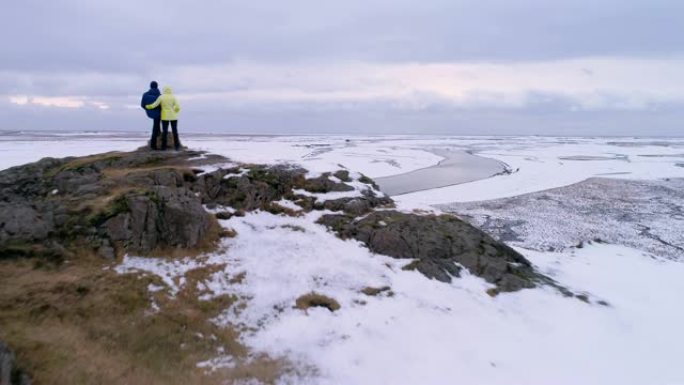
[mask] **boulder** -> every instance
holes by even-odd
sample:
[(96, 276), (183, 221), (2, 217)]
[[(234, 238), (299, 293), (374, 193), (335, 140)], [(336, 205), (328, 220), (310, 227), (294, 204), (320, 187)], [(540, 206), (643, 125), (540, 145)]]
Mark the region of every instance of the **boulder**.
[(446, 215), (420, 215), (403, 213), (391, 210), (373, 212), (358, 220), (349, 215), (337, 214), (324, 215), (318, 222), (334, 230), (341, 238), (352, 238), (362, 242), (373, 252), (401, 259), (412, 259), (407, 268), (416, 270), (428, 277), (449, 283), (453, 277), (459, 277), (463, 268), (493, 284), (501, 291), (513, 291), (531, 287), (548, 280), (534, 271), (530, 262), (514, 250), (454, 216)]
[[(331, 173), (325, 173), (318, 177), (306, 179), (302, 187), (307, 191), (315, 193), (342, 192), (348, 191), (352, 191), (355, 189), (352, 186), (342, 183), (337, 182), (330, 179)], [(346, 181), (349, 181), (348, 172), (346, 176)], [(345, 175), (338, 172), (337, 174), (344, 177)]]
[(53, 228), (53, 224), (43, 218), (41, 213), (27, 203), (23, 202), (15, 203), (0, 203), (0, 242), (6, 242), (11, 240), (24, 242), (41, 240), (46, 238), (48, 234)]

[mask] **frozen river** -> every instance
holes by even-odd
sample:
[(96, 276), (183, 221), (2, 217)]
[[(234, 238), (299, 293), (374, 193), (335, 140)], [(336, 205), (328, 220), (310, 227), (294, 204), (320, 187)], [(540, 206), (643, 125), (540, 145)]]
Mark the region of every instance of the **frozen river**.
[(494, 159), (477, 156), (461, 150), (452, 151), (446, 150), (430, 150), (434, 154), (445, 158), (436, 165), (400, 174), (378, 178), (374, 179), (383, 192), (391, 196), (449, 186), (473, 181), (490, 177), (508, 170), (503, 163)]

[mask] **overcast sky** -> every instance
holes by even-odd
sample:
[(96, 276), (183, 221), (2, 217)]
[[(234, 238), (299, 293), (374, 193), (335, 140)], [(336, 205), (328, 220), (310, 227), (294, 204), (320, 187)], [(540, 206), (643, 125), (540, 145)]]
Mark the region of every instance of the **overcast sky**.
[(181, 104), (180, 131), (243, 133), (302, 134), (327, 133), (350, 134), (470, 134), (627, 135), (684, 135), (684, 0), (391, 0), (297, 1), (145, 0), (5, 0), (0, 13), (0, 130), (119, 130), (147, 132), (151, 125), (138, 104), (151, 79), (172, 86)]

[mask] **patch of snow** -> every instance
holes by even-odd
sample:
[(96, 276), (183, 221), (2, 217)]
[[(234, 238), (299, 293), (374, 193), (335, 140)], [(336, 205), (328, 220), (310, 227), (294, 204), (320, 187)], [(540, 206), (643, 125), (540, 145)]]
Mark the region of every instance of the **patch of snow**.
[[(418, 273), (402, 271), (397, 260), (375, 255), (354, 242), (340, 240), (302, 218), (289, 218), (260, 213), (230, 220), (240, 235), (230, 242), (229, 265), (247, 274), (240, 285), (226, 286), (214, 276), (212, 285), (217, 293), (228, 292), (247, 299), (247, 307), (239, 312), (229, 310), (216, 320), (220, 324), (245, 326), (244, 342), (253, 349), (320, 368), (320, 377), (298, 379), (297, 383), (326, 384), (360, 384), (377, 383), (432, 384), (450, 383), (455, 377), (464, 383), (505, 384), (536, 384), (617, 383), (626, 384), (669, 383), (684, 380), (684, 371), (677, 362), (682, 350), (675, 338), (684, 319), (678, 297), (684, 288), (684, 265), (655, 259), (637, 250), (612, 245), (594, 245), (568, 253), (542, 253), (519, 249), (543, 270), (563, 284), (607, 301), (610, 307), (589, 304), (559, 295), (555, 290), (544, 288), (504, 294), (491, 298), (485, 292), (489, 285), (477, 277), (466, 275), (450, 284), (427, 279)], [(342, 305), (335, 313), (319, 307), (304, 312), (293, 308), (296, 297), (312, 291), (332, 297)], [(393, 297), (370, 297), (358, 294), (363, 286), (391, 286)], [(284, 233), (279, 225), (290, 223), (307, 228), (305, 233)]]
[(294, 202), (293, 201), (282, 198), (281, 200), (272, 202), (284, 208), (289, 209), (295, 211), (301, 211), (302, 207), (298, 205)]
[[(296, 384), (338, 384), (397, 383), (408, 384), (449, 383), (455, 376), (465, 383), (507, 384), (516, 383), (534, 384), (617, 383), (626, 384), (665, 383), (684, 380), (684, 372), (677, 363), (679, 344), (673, 339), (684, 319), (678, 297), (684, 288), (684, 265), (661, 260), (634, 249), (601, 244), (561, 253), (548, 253), (518, 249), (547, 274), (577, 292), (585, 292), (610, 304), (602, 306), (564, 297), (548, 287), (489, 297), (485, 292), (491, 285), (476, 277), (467, 274), (449, 284), (427, 279), (417, 272), (400, 270), (405, 261), (373, 254), (357, 242), (342, 240), (313, 222), (323, 213), (311, 213), (295, 218), (260, 212), (224, 221), (238, 232), (238, 237), (226, 241), (227, 252), (210, 256), (210, 261), (225, 263), (225, 269), (212, 274), (205, 282), (210, 291), (205, 299), (224, 294), (234, 295), (248, 306), (232, 306), (214, 320), (220, 325), (230, 325), (242, 330), (244, 343), (257, 352), (286, 357), (303, 366), (315, 365), (319, 371), (317, 376), (297, 378)], [(294, 308), (295, 298), (313, 291), (336, 299), (342, 308), (336, 312), (314, 307), (305, 312)], [(389, 286), (394, 296), (366, 296), (359, 292), (362, 288)], [(287, 226), (298, 226), (305, 231), (289, 231)], [(239, 283), (232, 279), (244, 273)]]
[[(256, 379), (252, 378), (248, 379), (239, 379), (232, 384), (237, 385), (265, 385), (264, 383)], [(291, 381), (283, 381), (282, 380), (278, 383), (290, 384), (294, 383)]]
[(152, 312), (156, 313), (159, 312), (160, 308), (156, 302), (157, 301), (152, 300), (151, 302), (151, 306)]
[(315, 193), (302, 189), (293, 189), (292, 192), (297, 195), (313, 197), (320, 201), (335, 200), (337, 199), (361, 197), (362, 195), (361, 191), (356, 189), (349, 191), (334, 192), (322, 193)]
[[(229, 267), (212, 275), (205, 283), (214, 295), (232, 294), (240, 298), (251, 298), (249, 306), (237, 315), (231, 308), (216, 320), (219, 324), (228, 323), (248, 327), (261, 324), (273, 317), (277, 318), (280, 312), (290, 312), (296, 297), (315, 291), (321, 294), (334, 294), (335, 299), (344, 306), (356, 306), (354, 300), (364, 299), (358, 291), (367, 286), (386, 286), (386, 280), (382, 277), (389, 268), (384, 263), (399, 269), (398, 260), (375, 256), (355, 241), (343, 241), (327, 231), (325, 227), (312, 223), (325, 212), (310, 213), (297, 218), (261, 213), (249, 213), (244, 217), (235, 217), (225, 222), (239, 234), (225, 243), (229, 251), (222, 256)], [(246, 276), (238, 283), (229, 284), (232, 278), (244, 272)], [(347, 265), (348, 269), (337, 270), (341, 264)], [(292, 227), (300, 228), (304, 231), (291, 231)], [(283, 269), (273, 269), (278, 265), (283, 265)], [(382, 259), (382, 263), (373, 261), (378, 258)], [(346, 287), (348, 291), (339, 291)], [(262, 262), (262, 268), (257, 267)]]
[(305, 178), (308, 179), (312, 179), (317, 178), (323, 175), (324, 172), (322, 171), (317, 171), (307, 170), (307, 171), (304, 175)]
[[(203, 171), (199, 173), (196, 175), (198, 176), (209, 173), (214, 172), (220, 169), (227, 169), (232, 168), (238, 166), (238, 164), (234, 163), (230, 162), (232, 163), (219, 163), (207, 165), (197, 166), (193, 166), (194, 169), (198, 169)], [(234, 174), (229, 174), (232, 175), (236, 175)]]
[(146, 257), (141, 257), (125, 255), (122, 262), (114, 268), (117, 273), (123, 274), (139, 272), (148, 273), (160, 277), (170, 290), (171, 295), (174, 297), (185, 283), (185, 273), (202, 266), (200, 262), (189, 258), (185, 258), (180, 260), (167, 260), (162, 258)]
[(206, 211), (210, 213), (215, 214), (219, 212), (228, 212), (232, 214), (234, 214), (237, 210), (232, 207), (228, 206), (218, 205), (214, 208), (210, 208), (205, 205), (203, 206)]
[[(164, 288), (163, 286), (157, 285), (153, 283), (150, 283), (148, 286), (148, 291), (152, 293), (154, 293), (163, 290)], [(118, 270), (116, 271), (120, 273)]]
[[(518, 249), (547, 274), (571, 289), (607, 301), (608, 307), (561, 296), (555, 289), (543, 288), (501, 294), (493, 298), (485, 293), (490, 285), (469, 273), (449, 284), (428, 279), (417, 272), (400, 270), (407, 261), (374, 254), (354, 240), (341, 240), (314, 221), (326, 212), (313, 212), (296, 218), (255, 211), (223, 222), (238, 232), (237, 237), (223, 241), (227, 251), (210, 255), (204, 263), (225, 265), (204, 281), (206, 300), (222, 294), (235, 295), (245, 306), (232, 305), (213, 321), (220, 325), (230, 325), (242, 331), (242, 341), (255, 352), (288, 359), (296, 365), (317, 367), (317, 374), (280, 380), (303, 384), (360, 384), (377, 383), (432, 384), (451, 383), (455, 377), (464, 383), (503, 384), (574, 384), (578, 383), (665, 384), (684, 381), (684, 369), (677, 363), (683, 351), (677, 337), (684, 319), (679, 296), (684, 290), (684, 264), (659, 259), (635, 249), (599, 243), (556, 254)], [(176, 279), (190, 269), (186, 262), (160, 264), (126, 257), (123, 271), (140, 270), (160, 275), (169, 286), (176, 285)], [(334, 298), (342, 307), (333, 313), (324, 308), (294, 309), (295, 299), (312, 291)], [(361, 288), (390, 286), (393, 296), (368, 296), (361, 294)], [(205, 368), (228, 362), (219, 353), (214, 361), (204, 361)], [(290, 231), (295, 226), (305, 231)]]
[(231, 368), (235, 367), (235, 361), (233, 357), (228, 355), (224, 355), (216, 357), (203, 361), (197, 363), (196, 366), (199, 368), (207, 369), (210, 371), (214, 371), (221, 368)]
[(200, 160), (208, 158), (206, 154), (200, 154), (200, 155), (193, 157), (188, 158), (189, 161)]
[(240, 168), (238, 173), (232, 173), (224, 175), (223, 179), (238, 178), (243, 176), (247, 174), (250, 170), (251, 169), (245, 168)]

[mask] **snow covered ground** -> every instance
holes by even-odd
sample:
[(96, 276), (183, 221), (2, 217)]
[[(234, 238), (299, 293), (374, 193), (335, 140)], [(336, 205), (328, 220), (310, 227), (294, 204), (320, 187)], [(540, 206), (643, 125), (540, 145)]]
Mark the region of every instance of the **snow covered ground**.
[[(243, 341), (254, 350), (289, 359), (304, 369), (294, 377), (283, 377), (283, 383), (298, 384), (620, 384), (676, 384), (684, 380), (684, 369), (678, 364), (682, 355), (681, 326), (684, 319), (680, 298), (684, 285), (684, 264), (655, 258), (633, 249), (609, 245), (593, 245), (560, 253), (543, 253), (519, 249), (544, 272), (577, 292), (586, 292), (610, 305), (589, 304), (562, 296), (552, 289), (536, 289), (490, 297), (485, 292), (490, 285), (471, 275), (447, 284), (399, 268), (405, 262), (373, 254), (355, 242), (340, 240), (307, 217), (296, 218), (259, 213), (224, 221), (240, 235), (227, 243), (229, 252), (211, 256), (207, 263), (226, 266), (203, 283), (202, 290), (209, 290), (210, 295), (235, 294), (248, 306), (233, 306), (215, 321), (220, 324), (238, 326), (243, 332)], [(313, 291), (336, 299), (342, 308), (333, 313), (324, 308), (294, 309), (295, 298)], [(175, 262), (145, 266), (136, 258), (129, 258), (123, 265), (167, 277), (170, 272), (182, 272)], [(391, 293), (369, 296), (360, 292), (365, 287), (390, 286)], [(245, 272), (239, 284), (229, 283)], [(306, 372), (312, 365), (317, 371)], [(190, 269), (194, 261), (186, 260)]]
[[(466, 151), (505, 163), (512, 170), (513, 174), (394, 197), (401, 203), (411, 207), (444, 203), (487, 200), (513, 196), (569, 185), (594, 176), (608, 176), (612, 178), (651, 179), (684, 177), (684, 139), (620, 138), (495, 137), (440, 137), (424, 136), (347, 137), (335, 136), (312, 137), (302, 136), (274, 137), (265, 136), (187, 135), (180, 140), (189, 147), (224, 155), (236, 161), (251, 163), (269, 163), (288, 162), (297, 163), (314, 172), (334, 170), (342, 166), (374, 178), (400, 174), (436, 165), (444, 158), (430, 152), (434, 150)], [(140, 134), (72, 133), (64, 134), (0, 133), (0, 169), (35, 161), (43, 157), (78, 156), (107, 151), (133, 150), (145, 144), (148, 138)]]
[(481, 156), (488, 157), (504, 162), (514, 171), (512, 174), (439, 189), (400, 196), (395, 198), (406, 205), (435, 204), (458, 202), (481, 201), (514, 196), (573, 184), (595, 176), (618, 178), (648, 180), (684, 177), (684, 169), (676, 164), (684, 161), (684, 139), (591, 138), (516, 137), (508, 138), (454, 141), (451, 145), (468, 149)]
[(664, 257), (684, 261), (684, 178), (661, 180), (632, 180), (601, 178), (592, 178), (585, 181), (568, 186), (507, 198), (485, 201), (444, 204), (439, 206), (444, 211), (455, 213), (499, 239), (524, 248), (538, 250), (560, 250), (598, 239), (604, 242), (629, 246)]
[[(294, 217), (255, 212), (220, 223), (237, 231), (237, 237), (225, 241), (225, 252), (208, 255), (202, 263), (222, 267), (201, 285), (205, 298), (228, 293), (238, 296), (244, 305), (227, 308), (214, 322), (242, 329), (243, 342), (256, 354), (265, 353), (291, 361), (300, 370), (282, 375), (282, 384), (684, 384), (684, 331), (684, 310), (680, 294), (684, 292), (684, 262), (665, 258), (657, 249), (642, 250), (621, 245), (594, 243), (553, 252), (520, 247), (526, 239), (516, 246), (538, 269), (577, 293), (587, 293), (590, 303), (567, 297), (548, 287), (490, 296), (485, 293), (489, 285), (475, 276), (465, 276), (449, 284), (430, 280), (416, 272), (401, 270), (402, 261), (371, 253), (356, 241), (343, 241), (314, 222), (320, 212)], [(597, 176), (661, 183), (663, 178), (684, 178), (684, 139), (502, 137), (232, 137), (208, 136), (184, 139), (186, 145), (225, 155), (236, 161), (260, 163), (293, 162), (318, 173), (345, 167), (375, 177), (403, 173), (437, 164), (441, 159), (430, 150), (464, 150), (506, 163), (515, 172), (468, 183), (394, 197), (402, 209), (429, 208), (438, 203), (471, 202), (471, 208), (487, 215), (486, 201), (567, 186)], [(81, 155), (109, 150), (129, 150), (139, 147), (145, 139), (86, 136), (37, 138), (16, 135), (0, 137), (0, 169), (48, 156)], [(161, 276), (170, 297), (184, 284), (182, 276), (199, 262), (192, 259), (169, 261), (129, 256), (116, 268), (121, 272), (143, 271)], [(614, 211), (637, 200), (660, 200), (659, 205), (642, 205), (638, 211), (645, 216), (650, 209), (669, 205), (671, 199), (654, 189), (638, 196), (610, 196), (593, 204), (609, 207)], [(313, 291), (336, 299), (342, 307), (333, 313), (324, 308), (294, 309), (295, 298)], [(674, 232), (682, 221), (660, 211), (649, 214)], [(565, 221), (548, 221), (545, 236), (553, 238)], [(362, 288), (390, 286), (375, 297), (361, 293)], [(240, 364), (217, 354), (216, 366)], [(529, 210), (549, 210), (541, 205), (530, 205)], [(520, 232), (519, 237), (535, 237), (531, 232)], [(202, 368), (213, 365), (203, 361)]]

